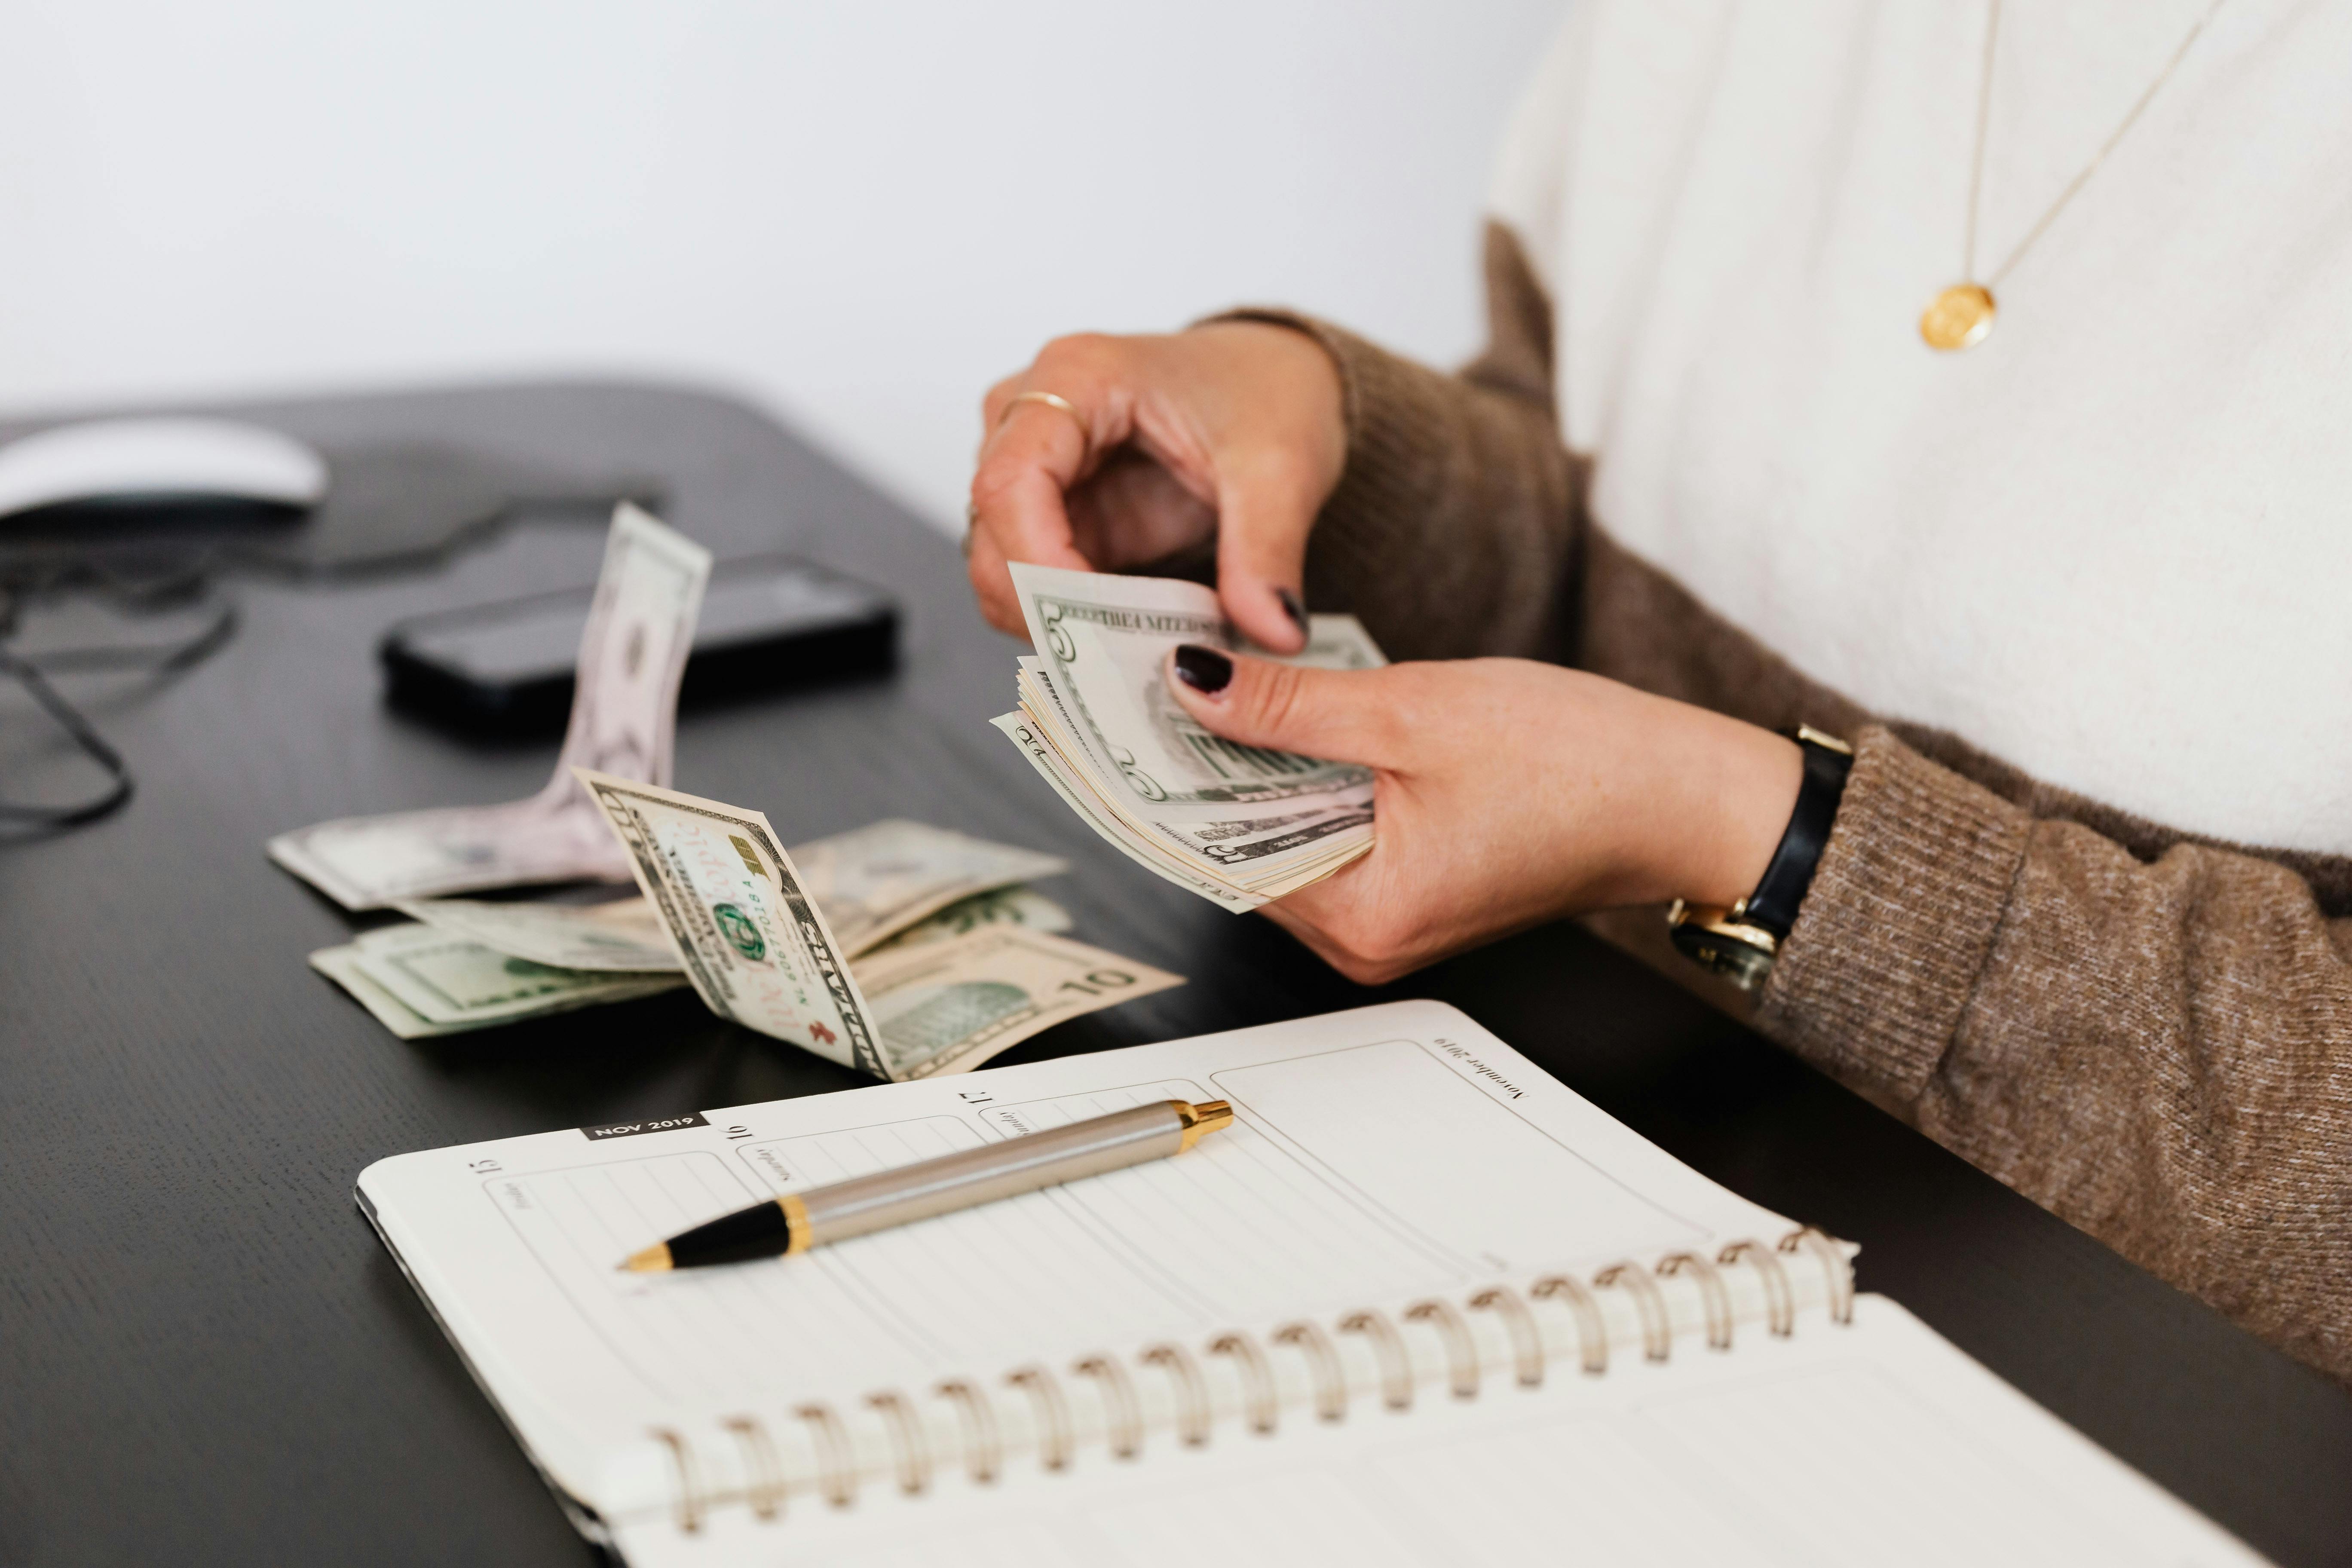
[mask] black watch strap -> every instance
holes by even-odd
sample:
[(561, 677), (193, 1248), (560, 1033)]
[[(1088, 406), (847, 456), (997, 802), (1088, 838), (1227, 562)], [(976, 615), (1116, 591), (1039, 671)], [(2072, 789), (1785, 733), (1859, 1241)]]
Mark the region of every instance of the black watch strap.
[(1802, 782), (1790, 822), (1761, 879), (1739, 910), (1747, 922), (1769, 931), (1776, 940), (1788, 937), (1831, 832), (1853, 761), (1852, 750), (1845, 742), (1800, 724), (1794, 735), (1803, 752)]

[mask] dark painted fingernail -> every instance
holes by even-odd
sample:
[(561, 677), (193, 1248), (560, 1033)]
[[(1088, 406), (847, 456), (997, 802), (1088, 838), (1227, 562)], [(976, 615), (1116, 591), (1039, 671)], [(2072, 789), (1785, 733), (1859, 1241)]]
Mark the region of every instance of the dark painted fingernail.
[(1176, 673), (1187, 685), (1202, 693), (1213, 695), (1223, 690), (1231, 681), (1234, 672), (1234, 664), (1226, 655), (1206, 647), (1188, 644), (1178, 647), (1173, 657)]
[(1287, 587), (1276, 587), (1275, 591), (1284, 611), (1303, 635), (1310, 630), (1307, 614), (1299, 595)]

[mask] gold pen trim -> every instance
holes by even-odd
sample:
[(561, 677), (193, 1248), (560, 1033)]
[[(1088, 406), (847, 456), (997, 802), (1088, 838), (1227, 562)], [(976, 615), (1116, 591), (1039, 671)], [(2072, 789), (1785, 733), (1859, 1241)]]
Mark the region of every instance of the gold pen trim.
[(1180, 1100), (1171, 1101), (1182, 1123), (1179, 1152), (1189, 1151), (1201, 1138), (1231, 1123), (1234, 1119), (1234, 1112), (1229, 1101), (1220, 1100), (1197, 1103)]
[(798, 1194), (787, 1194), (775, 1200), (789, 1226), (789, 1239), (785, 1257), (807, 1250), (812, 1244), (812, 1226), (805, 1205)]
[(633, 1254), (620, 1265), (622, 1271), (637, 1272), (656, 1272), (670, 1270), (673, 1267), (673, 1260), (667, 1243), (662, 1241)]

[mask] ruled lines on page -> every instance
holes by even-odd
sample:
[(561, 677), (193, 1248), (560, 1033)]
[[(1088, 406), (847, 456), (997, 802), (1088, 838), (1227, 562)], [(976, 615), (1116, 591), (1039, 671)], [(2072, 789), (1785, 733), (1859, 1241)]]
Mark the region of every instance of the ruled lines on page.
[(496, 1179), (485, 1188), (574, 1307), (649, 1386), (672, 1398), (742, 1400), (761, 1392), (798, 1397), (841, 1367), (866, 1384), (907, 1380), (1032, 1353), (1041, 1345), (1124, 1342), (1465, 1281), (1474, 1265), (1409, 1228), (1254, 1128), (1235, 1124), (1187, 1153), (822, 1247), (800, 1257), (663, 1276), (624, 1276), (613, 1263), (649, 1241), (779, 1192), (805, 1189), (1048, 1125), (1158, 1100), (1213, 1098), (1200, 1085), (1178, 1079), (978, 1111), (980, 1126), (946, 1115), (740, 1145), (733, 1163), (707, 1148)]

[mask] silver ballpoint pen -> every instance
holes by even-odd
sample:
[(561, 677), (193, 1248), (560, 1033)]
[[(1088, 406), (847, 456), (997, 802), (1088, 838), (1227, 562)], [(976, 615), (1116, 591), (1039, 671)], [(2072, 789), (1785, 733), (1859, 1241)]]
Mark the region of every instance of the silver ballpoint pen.
[(777, 1198), (719, 1217), (635, 1252), (618, 1267), (625, 1271), (655, 1272), (776, 1257), (1183, 1152), (1234, 1119), (1230, 1102), (1170, 1100), (1097, 1117)]

